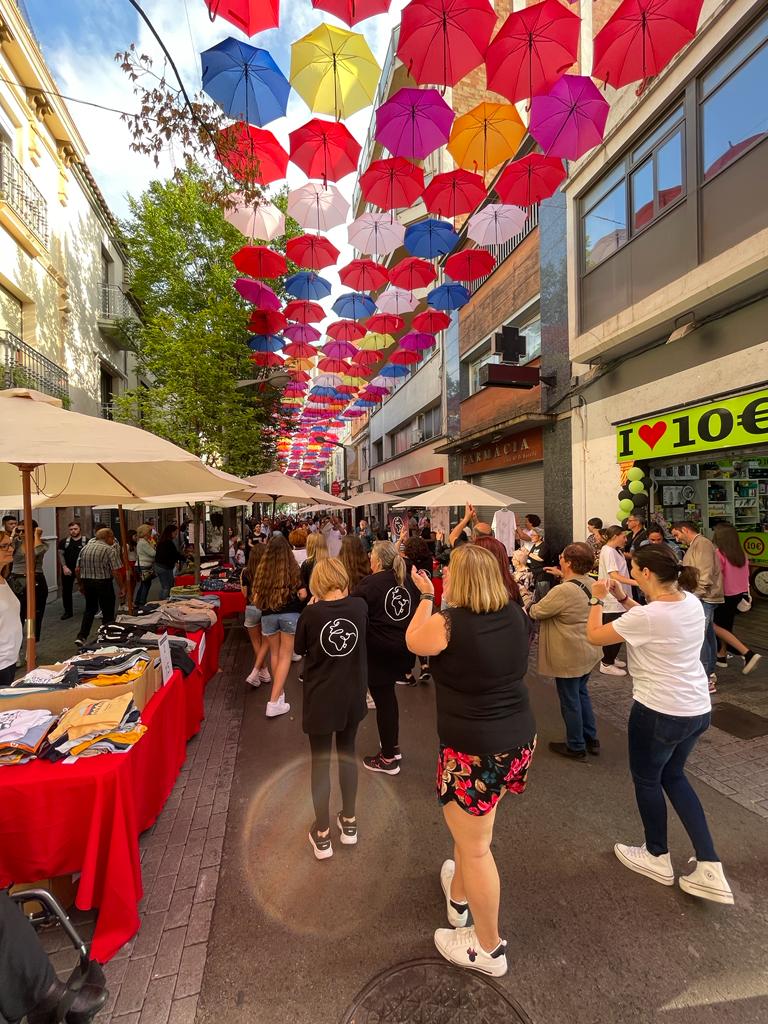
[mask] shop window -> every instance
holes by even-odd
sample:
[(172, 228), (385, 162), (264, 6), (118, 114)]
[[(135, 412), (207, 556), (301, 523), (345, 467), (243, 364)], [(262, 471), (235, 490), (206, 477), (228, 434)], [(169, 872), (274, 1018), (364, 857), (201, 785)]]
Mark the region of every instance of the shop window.
[(441, 435), (442, 429), (442, 421), (441, 408), (439, 405), (428, 410), (419, 416), (417, 430), (414, 438), (415, 444)]
[(526, 355), (519, 360), (521, 364), (528, 362), (538, 357), (541, 353), (541, 317), (538, 315), (526, 323), (519, 326), (519, 331), (526, 341)]
[(768, 106), (765, 101), (768, 90), (768, 18), (763, 18), (701, 81), (701, 117), (702, 181), (708, 181), (748, 150), (768, 137)]

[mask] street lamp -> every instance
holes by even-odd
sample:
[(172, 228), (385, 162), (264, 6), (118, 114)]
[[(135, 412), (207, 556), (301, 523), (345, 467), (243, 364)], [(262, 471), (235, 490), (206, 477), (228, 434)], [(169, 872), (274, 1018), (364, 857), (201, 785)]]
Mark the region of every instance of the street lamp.
[(252, 378), (236, 381), (235, 386), (238, 388), (244, 388), (252, 386), (265, 384), (277, 389), (282, 389), (289, 383), (291, 379), (289, 374), (283, 370), (276, 370), (267, 377), (257, 378)]
[(347, 446), (341, 442), (331, 441), (327, 439), (325, 443), (329, 443), (335, 447), (342, 449), (343, 457), (343, 464), (342, 497), (344, 501), (348, 500), (349, 494), (350, 482), (347, 477), (348, 475)]

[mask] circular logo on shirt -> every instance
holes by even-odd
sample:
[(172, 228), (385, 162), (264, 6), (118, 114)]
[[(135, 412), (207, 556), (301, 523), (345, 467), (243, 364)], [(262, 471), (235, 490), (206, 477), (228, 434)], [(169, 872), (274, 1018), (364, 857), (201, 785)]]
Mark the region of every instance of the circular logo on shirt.
[(337, 618), (325, 624), (321, 631), (320, 638), (320, 643), (323, 650), (329, 657), (344, 657), (353, 652), (357, 645), (359, 636), (357, 628), (354, 623), (345, 618)]
[(389, 590), (385, 598), (384, 607), (387, 616), (394, 621), (401, 621), (409, 616), (411, 609), (411, 596), (408, 590), (401, 586), (395, 586)]

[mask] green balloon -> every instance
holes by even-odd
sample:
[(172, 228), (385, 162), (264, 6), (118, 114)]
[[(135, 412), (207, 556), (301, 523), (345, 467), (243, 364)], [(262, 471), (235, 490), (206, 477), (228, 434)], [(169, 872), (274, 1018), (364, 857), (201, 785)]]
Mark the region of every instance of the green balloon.
[(628, 487), (629, 491), (633, 494), (645, 493), (645, 488), (642, 480), (633, 479), (629, 482)]
[(624, 499), (619, 503), (619, 507), (622, 512), (622, 516), (626, 516), (626, 514), (632, 511), (634, 507), (634, 502), (630, 499)]
[(627, 516), (627, 512), (623, 509), (619, 509), (616, 516), (616, 520), (618, 524), (623, 524), (623, 523)]
[(643, 471), (637, 467), (633, 467), (628, 471), (627, 476), (628, 480), (633, 481), (641, 481), (644, 475)]

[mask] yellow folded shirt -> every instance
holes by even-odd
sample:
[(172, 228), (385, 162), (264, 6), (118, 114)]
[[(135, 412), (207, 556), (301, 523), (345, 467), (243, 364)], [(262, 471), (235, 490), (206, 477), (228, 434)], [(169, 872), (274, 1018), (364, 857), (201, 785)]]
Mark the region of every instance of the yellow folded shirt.
[(139, 660), (135, 666), (123, 673), (118, 675), (102, 674), (95, 676), (86, 677), (82, 679), (80, 685), (110, 686), (111, 685), (123, 685), (134, 681), (143, 675), (149, 662), (148, 660)]
[(56, 728), (49, 734), (48, 739), (53, 744), (66, 733), (70, 739), (76, 739), (93, 732), (117, 729), (134, 697), (131, 691), (110, 700), (95, 700), (85, 699), (63, 713)]

